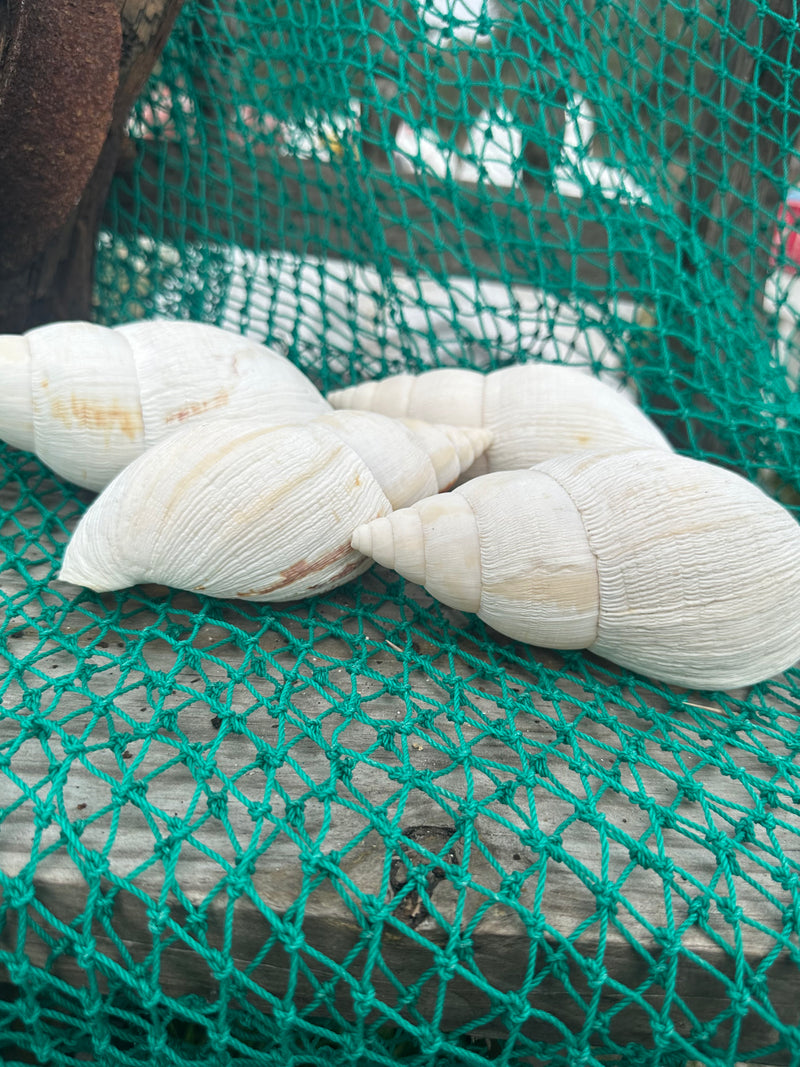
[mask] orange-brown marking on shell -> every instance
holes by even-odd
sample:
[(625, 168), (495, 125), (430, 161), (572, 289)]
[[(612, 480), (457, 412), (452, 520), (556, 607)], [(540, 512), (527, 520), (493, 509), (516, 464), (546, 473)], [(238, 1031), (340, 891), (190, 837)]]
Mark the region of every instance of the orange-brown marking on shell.
[(165, 419), (166, 423), (180, 422), (226, 405), (229, 399), (229, 390), (222, 389), (216, 394), (210, 398), (189, 403), (177, 410), (166, 415)]
[[(265, 596), (300, 580), (315, 572), (321, 571), (354, 551), (349, 541), (344, 544), (324, 554), (312, 562), (301, 560), (282, 571), (280, 579), (276, 582), (260, 590), (252, 590), (236, 593), (239, 598)], [(363, 565), (364, 557), (356, 553), (357, 558), (341, 570), (337, 575), (333, 576), (333, 580), (341, 578)], [(315, 587), (311, 586), (309, 591)]]
[(109, 403), (99, 403), (83, 397), (72, 395), (68, 400), (53, 398), (50, 402), (50, 408), (53, 418), (63, 423), (67, 428), (82, 427), (92, 430), (106, 431), (107, 435), (117, 431), (132, 440), (139, 438), (144, 433), (141, 413), (138, 403), (132, 406), (115, 400)]

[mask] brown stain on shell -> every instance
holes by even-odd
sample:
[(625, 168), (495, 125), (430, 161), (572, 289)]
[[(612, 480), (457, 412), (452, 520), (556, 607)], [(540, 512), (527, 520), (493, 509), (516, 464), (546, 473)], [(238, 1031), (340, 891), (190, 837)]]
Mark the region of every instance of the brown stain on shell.
[(187, 493), (197, 493), (195, 486), (202, 485), (202, 480), (207, 478), (221, 460), (233, 450), (239, 449), (264, 435), (276, 432), (275, 428), (258, 428), (241, 433), (232, 440), (226, 440), (220, 443), (210, 452), (205, 452), (193, 463), (184, 472), (174, 485), (168, 499), (163, 504), (163, 517), (165, 522), (169, 520), (173, 512), (179, 509)]
[[(323, 554), (313, 561), (301, 560), (282, 571), (279, 580), (268, 586), (258, 590), (250, 590), (246, 592), (237, 592), (237, 596), (242, 598), (263, 597), (293, 584), (317, 572), (322, 572), (328, 567), (349, 555), (354, 555), (356, 558), (347, 563), (337, 574), (325, 580), (326, 587), (331, 581), (337, 582), (362, 567), (365, 557), (354, 550), (349, 541)], [(318, 586), (310, 585), (307, 593), (313, 592)]]
[(188, 403), (179, 409), (165, 416), (165, 423), (181, 423), (186, 420), (196, 417), (206, 412), (226, 406), (230, 398), (229, 390), (223, 388), (213, 396), (207, 399)]
[(109, 436), (118, 433), (133, 441), (143, 437), (143, 425), (141, 411), (137, 402), (134, 406), (117, 400), (105, 403), (101, 403), (73, 394), (69, 399), (55, 398), (50, 399), (50, 411), (54, 420), (60, 422), (69, 430), (81, 429), (104, 432)]

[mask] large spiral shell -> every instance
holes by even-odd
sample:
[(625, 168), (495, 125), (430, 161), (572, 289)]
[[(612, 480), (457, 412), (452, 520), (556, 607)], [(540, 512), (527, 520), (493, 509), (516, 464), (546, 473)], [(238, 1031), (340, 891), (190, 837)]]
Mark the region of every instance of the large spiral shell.
[(268, 601), (289, 600), (332, 589), (365, 570), (371, 561), (350, 547), (355, 527), (448, 486), (487, 443), (488, 434), (483, 430), (425, 426), (421, 437), (402, 422), (371, 413), (337, 412), (300, 425), (274, 427), (259, 420), (215, 420), (182, 428), (143, 454), (118, 475), (85, 512), (67, 548), (59, 578), (101, 592), (150, 581), (219, 597)]
[(800, 528), (788, 513), (752, 483), (724, 469), (661, 450), (640, 450), (627, 453), (575, 454), (554, 459), (528, 470), (487, 474), (441, 496), (428, 498), (355, 530), (353, 547), (428, 589), (445, 604), (478, 614), (488, 625), (513, 638), (543, 647), (587, 648), (623, 666), (673, 684), (704, 689), (724, 689), (759, 682), (790, 667), (800, 656)]
[(465, 476), (472, 477), (489, 472), (525, 468), (552, 457), (579, 451), (621, 450), (640, 447), (670, 450), (670, 444), (652, 421), (624, 393), (573, 367), (543, 362), (532, 362), (499, 369), (486, 374), (462, 368), (439, 368), (417, 375), (403, 374), (329, 393), (328, 399), (335, 408), (370, 410), (396, 417), (406, 416), (466, 426), (483, 426), (492, 432), (492, 444)]

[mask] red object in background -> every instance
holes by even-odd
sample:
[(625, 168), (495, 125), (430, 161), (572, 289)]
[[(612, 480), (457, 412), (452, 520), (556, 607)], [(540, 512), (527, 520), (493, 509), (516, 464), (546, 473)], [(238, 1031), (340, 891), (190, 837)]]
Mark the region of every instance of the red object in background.
[(784, 205), (779, 209), (777, 226), (774, 232), (772, 244), (772, 255), (770, 263), (772, 267), (779, 265), (786, 273), (797, 274), (800, 270), (800, 187), (791, 187), (788, 193)]

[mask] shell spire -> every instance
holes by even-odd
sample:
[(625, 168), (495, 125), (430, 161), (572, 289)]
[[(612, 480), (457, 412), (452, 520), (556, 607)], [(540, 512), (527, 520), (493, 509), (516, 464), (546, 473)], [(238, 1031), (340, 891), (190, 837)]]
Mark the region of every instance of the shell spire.
[(322, 416), (316, 421), (328, 427), (357, 451), (367, 463), (395, 509), (450, 487), (491, 442), (491, 434), (481, 428), (432, 424), (412, 419), (395, 419), (371, 412), (344, 410)]
[(483, 455), (492, 442), (492, 432), (486, 428), (474, 426), (460, 426), (426, 422), (419, 419), (403, 418), (399, 420), (409, 429), (415, 438), (426, 450), (435, 471), (439, 491), (448, 489)]

